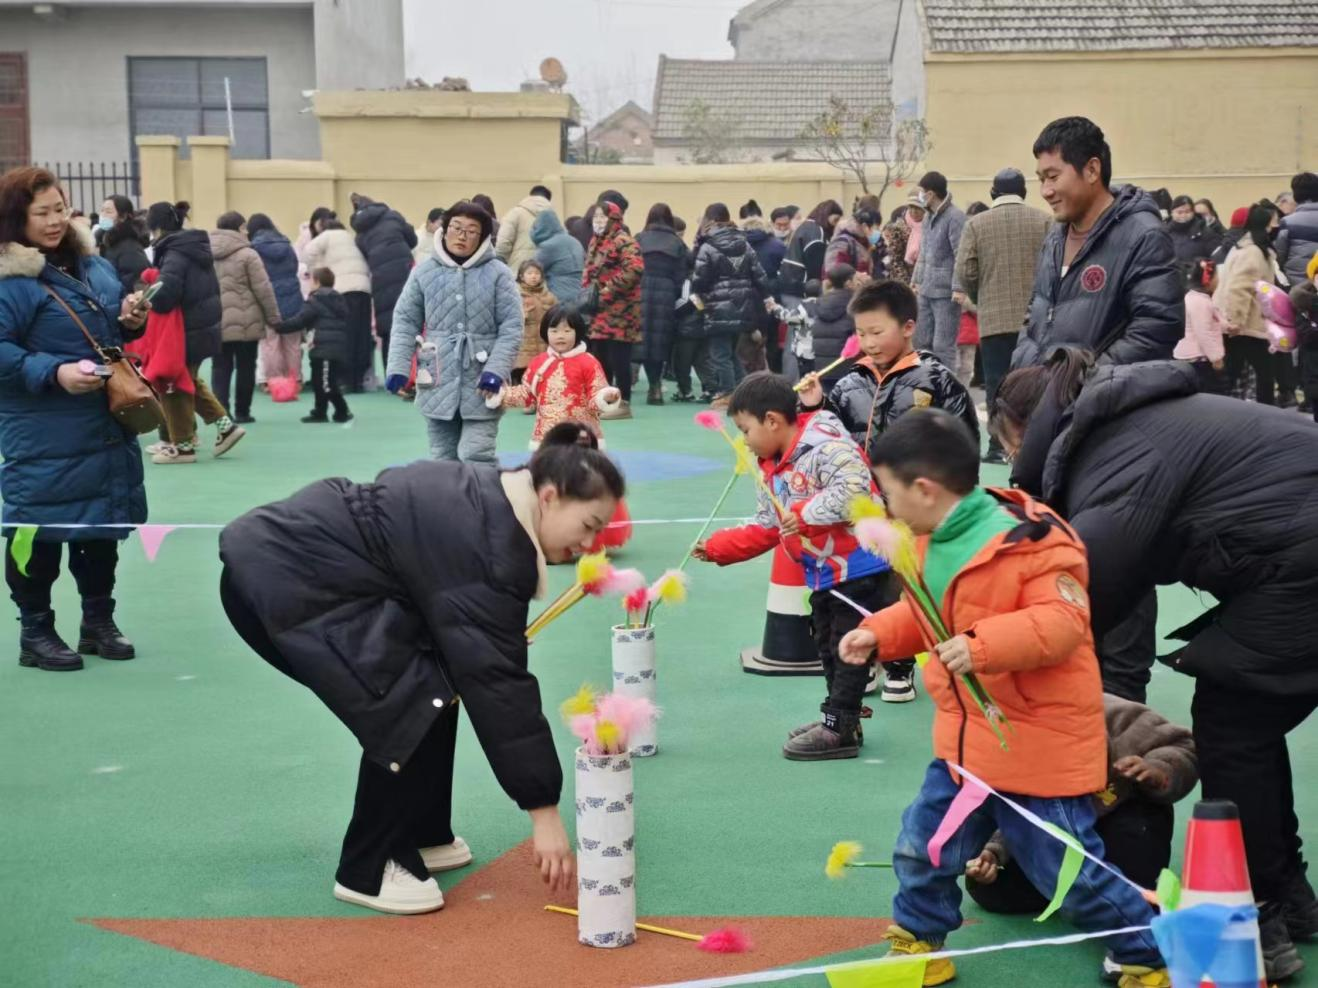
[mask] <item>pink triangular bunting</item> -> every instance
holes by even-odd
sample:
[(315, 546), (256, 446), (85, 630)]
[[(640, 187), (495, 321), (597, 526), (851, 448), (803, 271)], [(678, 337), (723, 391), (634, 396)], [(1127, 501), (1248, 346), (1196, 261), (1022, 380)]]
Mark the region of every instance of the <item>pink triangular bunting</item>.
[(154, 562), (161, 546), (166, 536), (175, 530), (176, 526), (168, 525), (146, 524), (140, 526), (138, 530), (145, 556), (149, 562)]

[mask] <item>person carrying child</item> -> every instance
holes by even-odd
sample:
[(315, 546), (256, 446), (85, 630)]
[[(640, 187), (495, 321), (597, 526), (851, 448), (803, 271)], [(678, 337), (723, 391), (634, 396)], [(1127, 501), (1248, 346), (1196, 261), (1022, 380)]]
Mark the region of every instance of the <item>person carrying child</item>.
[(785, 378), (765, 371), (745, 377), (732, 394), (727, 412), (744, 436), (774, 497), (759, 489), (756, 516), (750, 524), (717, 532), (694, 548), (695, 558), (723, 566), (748, 560), (774, 549), (781, 540), (788, 552), (802, 564), (806, 585), (811, 589), (812, 633), (827, 684), (827, 696), (821, 707), (823, 718), (792, 731), (782, 753), (788, 760), (807, 761), (856, 758), (863, 740), (860, 722), (869, 670), (840, 664), (837, 651), (838, 642), (859, 623), (860, 615), (829, 592), (835, 589), (864, 609), (875, 611), (895, 600), (898, 592), (886, 562), (860, 549), (848, 523), (850, 503), (856, 496), (869, 496), (874, 488), (863, 456), (836, 417), (829, 413), (798, 414), (795, 391)]
[[(1030, 884), (1048, 894), (1054, 890), (1066, 846), (997, 798), (986, 799), (947, 841), (936, 866), (927, 848), (962, 784), (948, 762), (958, 763), (996, 790), (1074, 837), (1090, 854), (1103, 858), (1092, 794), (1107, 785), (1107, 757), (1101, 684), (1090, 624), (1085, 546), (1057, 515), (1018, 490), (990, 491), (978, 486), (979, 446), (961, 420), (943, 409), (921, 409), (905, 416), (874, 443), (872, 462), (891, 515), (916, 532), (922, 576), (955, 637), (930, 648), (910, 603), (904, 600), (867, 619), (839, 643), (843, 662), (862, 669), (875, 657), (886, 662), (929, 649), (924, 682), (935, 703), (934, 756), (915, 801), (905, 810), (892, 864), (899, 886), (893, 905), (894, 925), (886, 933), (894, 954), (915, 955), (937, 951), (962, 923), (958, 877), (997, 829)], [(1086, 933), (1148, 926), (1154, 913), (1138, 889), (1086, 858), (1060, 909)], [(1120, 988), (1170, 988), (1171, 983), (1152, 935), (1147, 929), (1107, 938), (1115, 962), (1121, 966)], [(970, 700), (959, 678), (973, 672), (1011, 725), (1008, 751), (1001, 746), (989, 721)], [(952, 960), (940, 957), (926, 964), (923, 985), (942, 985), (956, 977)]]
[(1227, 390), (1223, 372), (1225, 365), (1225, 351), (1222, 316), (1211, 298), (1218, 287), (1217, 265), (1211, 260), (1201, 258), (1192, 261), (1187, 278), (1187, 292), (1185, 298), (1186, 321), (1184, 335), (1173, 351), (1174, 358), (1191, 363), (1199, 380), (1200, 390), (1205, 393), (1226, 394)]
[(512, 374), (512, 384), (521, 384), (527, 367), (535, 357), (545, 352), (546, 346), (540, 334), (540, 326), (546, 312), (558, 303), (558, 299), (547, 287), (543, 268), (538, 260), (529, 259), (522, 262), (517, 273), (517, 281), (522, 303), (524, 324), (522, 344), (517, 356)]
[[(865, 284), (856, 293), (849, 304), (862, 356), (825, 396), (824, 385), (814, 374), (801, 382), (801, 407), (807, 411), (822, 408), (836, 415), (867, 456), (872, 456), (873, 446), (889, 427), (912, 408), (941, 407), (960, 417), (978, 438), (978, 418), (972, 398), (953, 372), (928, 351), (915, 351), (911, 343), (917, 326), (918, 302), (911, 287), (890, 279)], [(890, 703), (912, 702), (916, 697), (914, 660), (886, 663), (881, 699)]]
[(341, 383), (347, 379), (351, 344), (347, 305), (342, 295), (334, 289), (335, 275), (331, 269), (322, 266), (312, 272), (313, 283), (317, 286), (306, 299), (300, 312), (290, 319), (284, 320), (274, 327), (279, 335), (312, 331), (310, 351), (314, 403), (312, 412), (300, 420), (305, 424), (329, 422), (326, 412), (332, 403), (334, 409), (333, 422), (346, 423), (353, 418), (341, 389)]
[(486, 402), (491, 408), (510, 407), (535, 408), (537, 416), (531, 440), (531, 449), (538, 449), (548, 431), (561, 422), (575, 420), (586, 426), (602, 441), (601, 412), (617, 407), (622, 398), (619, 389), (608, 385), (603, 367), (587, 350), (586, 338), (588, 326), (585, 316), (574, 306), (555, 304), (541, 318), (539, 333), (549, 350), (532, 359), (520, 384), (504, 388)]

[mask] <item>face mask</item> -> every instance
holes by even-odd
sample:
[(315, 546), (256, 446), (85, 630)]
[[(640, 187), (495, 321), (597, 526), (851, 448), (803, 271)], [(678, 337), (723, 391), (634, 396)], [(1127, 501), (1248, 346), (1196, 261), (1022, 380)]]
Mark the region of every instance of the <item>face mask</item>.
[(775, 228), (773, 232), (775, 237), (779, 240), (785, 241), (789, 237), (791, 232), (790, 229), (786, 230), (780, 230)]
[(881, 231), (877, 230), (872, 230), (868, 237), (869, 243), (873, 246), (877, 245), (881, 238)]
[(592, 229), (596, 235), (603, 235), (607, 228), (607, 219), (596, 218), (592, 222)]
[(116, 221), (112, 218), (107, 216), (102, 216), (98, 218), (98, 228), (104, 231), (110, 231), (114, 226)]

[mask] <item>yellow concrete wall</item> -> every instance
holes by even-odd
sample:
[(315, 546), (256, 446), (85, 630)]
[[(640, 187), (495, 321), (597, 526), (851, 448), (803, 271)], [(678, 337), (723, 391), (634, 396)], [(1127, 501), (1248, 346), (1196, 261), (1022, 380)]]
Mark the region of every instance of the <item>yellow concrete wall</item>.
[(929, 56), (925, 65), (928, 90), (927, 120), (934, 146), (928, 163), (953, 179), (957, 198), (984, 198), (994, 172), (1010, 164), (1033, 176), (1032, 144), (1045, 124), (1057, 117), (1084, 114), (1100, 124), (1112, 145), (1115, 181), (1211, 198), (1221, 211), (1283, 191), (1293, 173), (1318, 161), (1318, 49), (1282, 49), (1269, 51), (1105, 53), (1017, 56)]

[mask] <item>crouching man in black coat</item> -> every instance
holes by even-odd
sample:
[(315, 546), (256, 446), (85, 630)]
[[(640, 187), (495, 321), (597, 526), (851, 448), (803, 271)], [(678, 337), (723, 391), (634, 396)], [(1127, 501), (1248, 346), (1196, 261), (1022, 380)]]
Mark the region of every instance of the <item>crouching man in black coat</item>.
[(1014, 461), (1012, 481), (1061, 512), (1085, 543), (1089, 555), (1092, 622), (1096, 637), (1106, 633), (1157, 585), (1180, 583), (1209, 593), (1220, 603), (1169, 637), (1188, 643), (1163, 661), (1196, 679), (1192, 713), (1204, 798), (1232, 800), (1239, 809), (1252, 888), (1261, 905), (1260, 925), (1268, 982), (1293, 976), (1303, 965), (1292, 940), (1318, 936), (1318, 900), (1305, 876), (1286, 737), (1318, 707), (1318, 531), (1318, 430), (1308, 421), (1280, 409), (1197, 392), (1197, 380), (1189, 364), (1171, 361), (1094, 368), (1087, 352), (1060, 350), (1043, 366), (1014, 371), (1001, 383), (989, 423)]
[(391, 913), (423, 913), (443, 907), (442, 893), (429, 873), (463, 866), (473, 859), (467, 845), (450, 829), (451, 791), (459, 701), (464, 707), (503, 790), (532, 817), (535, 858), (546, 882), (556, 889), (572, 888), (574, 865), (569, 842), (557, 809), (563, 777), (535, 679), (527, 669), (528, 604), (544, 591), (545, 561), (564, 561), (588, 547), (610, 519), (625, 487), (617, 469), (598, 451), (571, 446), (542, 448), (525, 469), (503, 473), (484, 465), (429, 461), (384, 471), (372, 484), (333, 478), (313, 484), (288, 499), (255, 509), (226, 526), (220, 537), (222, 603), (240, 637), (275, 668), (312, 690), (363, 745), (354, 811), (344, 840), (334, 895), (344, 901)]

